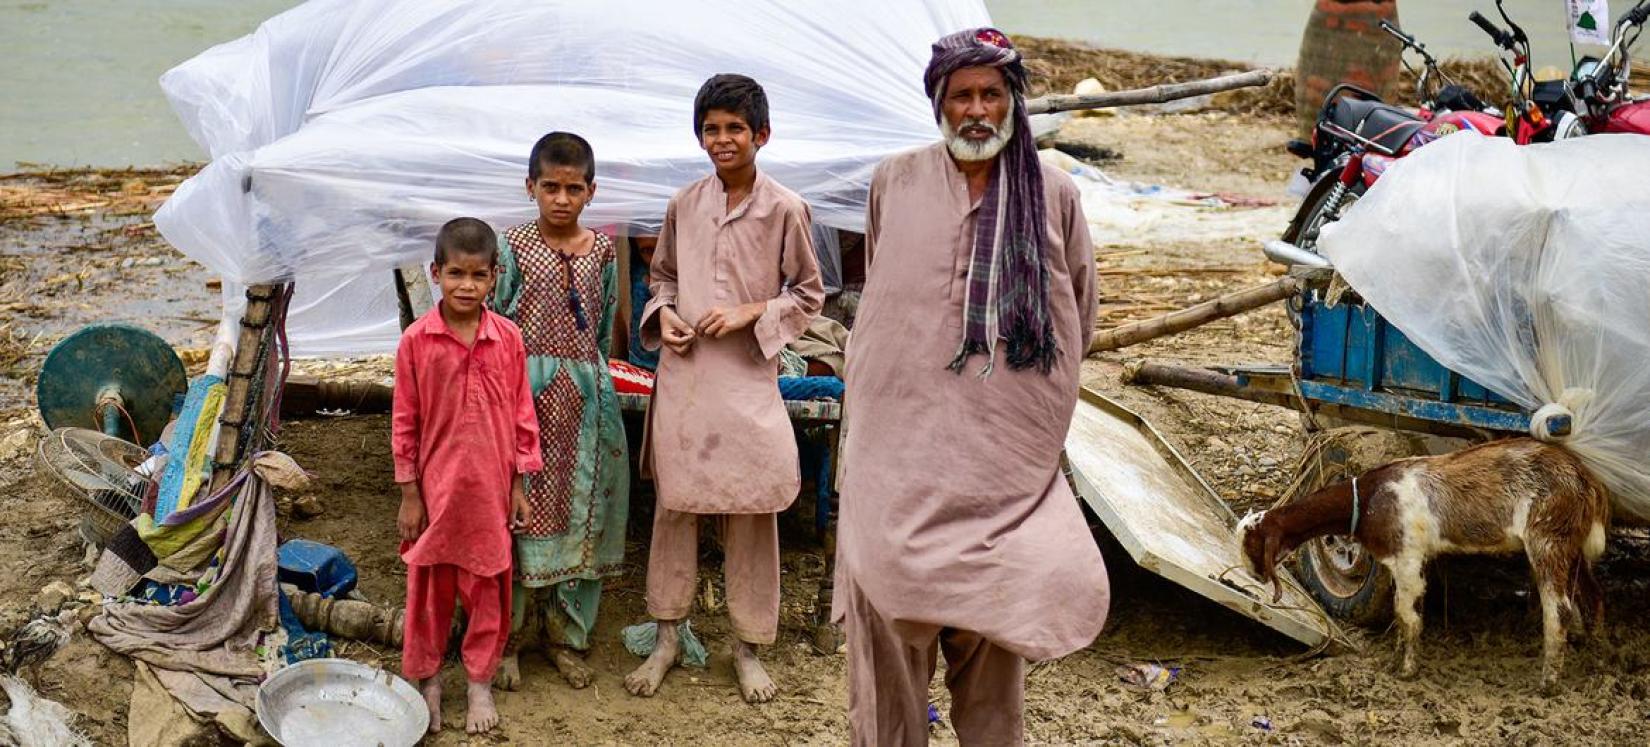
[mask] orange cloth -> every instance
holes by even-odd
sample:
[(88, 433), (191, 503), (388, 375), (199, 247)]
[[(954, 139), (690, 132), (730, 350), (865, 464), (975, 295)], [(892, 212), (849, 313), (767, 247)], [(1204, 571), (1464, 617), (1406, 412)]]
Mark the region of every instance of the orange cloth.
[(477, 576), (453, 565), (442, 564), (429, 566), (409, 565), (407, 579), (407, 613), (405, 618), (402, 666), (404, 677), (419, 680), (438, 675), (446, 653), (456, 601), (461, 599), (467, 620), (462, 647), (462, 659), (469, 681), (490, 683), (502, 658), (509, 630), (511, 603), (511, 585), (508, 571), (491, 576)]
[(400, 555), (409, 566), (451, 564), (477, 576), (491, 576), (511, 570), (512, 538), (507, 525), (513, 476), (542, 469), (538, 426), (527, 376), (525, 348), (518, 328), (506, 318), (484, 310), (473, 346), (465, 346), (443, 321), (439, 305), (405, 330), (397, 353), (392, 423), (392, 445), (395, 479), (399, 484), (417, 479), (428, 517), (428, 527), (415, 542), (401, 544)]

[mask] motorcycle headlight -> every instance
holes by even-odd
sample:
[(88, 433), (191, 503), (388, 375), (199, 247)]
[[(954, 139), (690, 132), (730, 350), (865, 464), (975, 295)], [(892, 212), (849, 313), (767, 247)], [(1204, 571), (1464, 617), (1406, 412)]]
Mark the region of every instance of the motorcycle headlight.
[(1560, 112), (1556, 119), (1553, 139), (1558, 140), (1582, 136), (1588, 134), (1584, 123), (1580, 118), (1571, 112)]

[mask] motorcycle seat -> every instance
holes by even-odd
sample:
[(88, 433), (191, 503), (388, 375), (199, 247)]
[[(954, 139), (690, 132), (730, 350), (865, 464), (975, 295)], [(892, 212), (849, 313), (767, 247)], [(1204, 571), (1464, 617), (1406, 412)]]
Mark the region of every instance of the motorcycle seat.
[(1425, 125), (1425, 121), (1415, 115), (1394, 106), (1377, 101), (1342, 98), (1333, 103), (1328, 119), (1335, 124), (1373, 142), (1388, 155), (1395, 155), (1408, 143), (1413, 135)]

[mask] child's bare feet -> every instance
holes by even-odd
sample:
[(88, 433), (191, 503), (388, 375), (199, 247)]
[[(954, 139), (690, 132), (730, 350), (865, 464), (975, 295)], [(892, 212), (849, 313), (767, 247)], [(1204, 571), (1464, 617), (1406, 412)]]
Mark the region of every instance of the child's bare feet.
[(490, 682), (469, 682), (467, 693), (468, 701), (467, 706), (466, 731), (470, 734), (480, 734), (489, 731), (498, 724), (499, 719), (491, 692)]
[(666, 673), (676, 665), (680, 646), (675, 621), (658, 621), (656, 646), (651, 655), (625, 679), (625, 687), (633, 696), (650, 697), (655, 694)]
[(742, 696), (749, 703), (763, 703), (771, 701), (777, 693), (777, 687), (765, 670), (757, 656), (754, 647), (747, 643), (736, 640), (733, 647), (735, 670)]
[(429, 713), (428, 733), (435, 734), (439, 732), (442, 726), (442, 713), (441, 709), (442, 689), (439, 671), (436, 674), (417, 683), (418, 688), (422, 695)]
[(494, 678), (493, 684), (501, 690), (514, 691), (518, 688), (521, 680), (518, 654), (514, 652), (507, 652), (502, 658)]
[(568, 648), (560, 646), (553, 646), (550, 650), (550, 657), (555, 667), (573, 689), (583, 689), (591, 684), (593, 677), (593, 671), (579, 654)]

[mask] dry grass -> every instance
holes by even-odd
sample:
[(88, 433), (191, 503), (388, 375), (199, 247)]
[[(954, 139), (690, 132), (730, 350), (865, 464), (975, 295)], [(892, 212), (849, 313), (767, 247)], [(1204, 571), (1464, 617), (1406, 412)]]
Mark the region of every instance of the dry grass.
[(17, 369), (45, 346), (43, 335), (39, 333), (31, 335), (25, 331), (17, 328), (11, 323), (0, 324), (0, 376), (17, 377)]
[(199, 169), (198, 165), (152, 168), (97, 169), (87, 168), (66, 169), (23, 164), (23, 171), (0, 175), (0, 223), (24, 221), (43, 216), (65, 217), (100, 210), (117, 215), (130, 215), (151, 212), (173, 192), (179, 183)]

